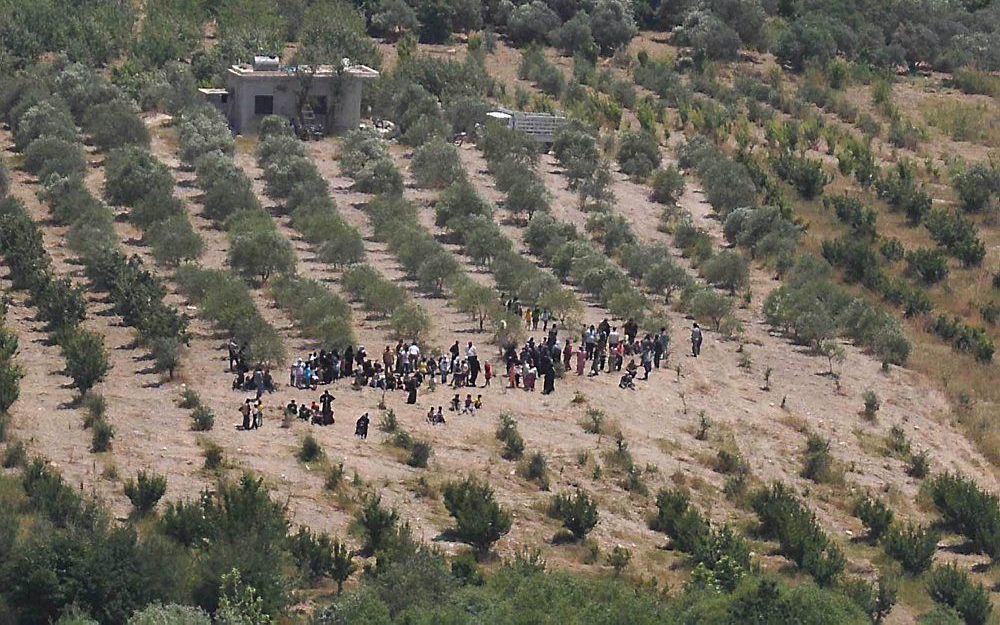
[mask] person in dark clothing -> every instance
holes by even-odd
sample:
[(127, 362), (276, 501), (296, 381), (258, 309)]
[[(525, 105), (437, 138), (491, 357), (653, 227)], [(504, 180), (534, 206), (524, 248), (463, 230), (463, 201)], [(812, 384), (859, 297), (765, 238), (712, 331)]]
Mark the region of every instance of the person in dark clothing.
[(264, 391), (264, 382), (263, 373), (261, 369), (258, 367), (254, 370), (252, 379), (253, 379), (254, 388), (256, 392), (256, 399), (259, 401)]
[(344, 353), (344, 366), (343, 377), (349, 377), (353, 374), (354, 360), (354, 351), (352, 346), (348, 346)]
[(638, 325), (634, 319), (630, 319), (624, 324), (623, 328), (628, 344), (634, 343), (639, 329)]
[(363, 439), (367, 439), (368, 429), (370, 420), (367, 412), (357, 419), (356, 425), (355, 436)]
[(555, 372), (554, 367), (550, 359), (547, 356), (542, 358), (541, 367), (544, 381), (542, 394), (546, 395), (554, 392), (554, 384)]
[(250, 421), (252, 409), (251, 410), (250, 399), (248, 398), (240, 408), (239, 411), (242, 417), (242, 430), (247, 431), (251, 429), (251, 421)]
[(416, 403), (417, 399), (417, 383), (412, 377), (408, 377), (404, 383), (404, 387), (408, 394), (407, 398), (406, 403), (411, 405)]
[(320, 397), (321, 413), (322, 418), (321, 421), (322, 425), (332, 425), (334, 421), (333, 415), (332, 402), (335, 398), (329, 391), (325, 391)]
[[(660, 361), (662, 357), (663, 353), (663, 347), (660, 335), (654, 337), (652, 346), (653, 350), (653, 359), (654, 367), (658, 369), (660, 368)], [(663, 331), (661, 328), (661, 333)]]
[(699, 356), (703, 339), (702, 332), (698, 323), (694, 323), (691, 334), (692, 354), (695, 357)]

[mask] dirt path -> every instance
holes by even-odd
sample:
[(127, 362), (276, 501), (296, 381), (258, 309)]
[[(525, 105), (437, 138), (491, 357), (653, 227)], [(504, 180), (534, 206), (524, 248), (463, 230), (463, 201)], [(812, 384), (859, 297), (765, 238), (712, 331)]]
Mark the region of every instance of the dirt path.
[[(373, 240), (373, 231), (366, 215), (361, 207), (371, 196), (354, 192), (349, 189), (351, 181), (341, 175), (336, 156), (339, 152), (339, 145), (331, 141), (309, 143), (311, 156), (323, 175), (330, 181), (331, 189), (343, 218), (363, 234), (368, 261), (389, 279), (405, 286), (415, 301), (422, 305), (431, 317), (432, 327), (425, 342), (431, 350), (447, 350), (456, 339), (464, 346), (467, 341), (472, 341), (478, 345), (487, 345), (491, 335), (479, 331), (478, 327), (468, 315), (462, 314), (449, 305), (446, 297), (435, 297), (420, 290), (414, 281), (409, 279), (395, 257), (387, 248), (386, 243)], [(420, 194), (411, 189), (406, 189), (409, 199), (422, 202)]]
[[(66, 244), (67, 227), (53, 225), (48, 208), (35, 196), (39, 188), (37, 181), (23, 172), (13, 172), (12, 194), (23, 201), (33, 219), (42, 225), (43, 241), (53, 260), (53, 268), (57, 275), (70, 277), (74, 283), (86, 287), (88, 317), (81, 325), (104, 336), (111, 366), (107, 379), (94, 389), (108, 400), (107, 418), (117, 433), (110, 452), (82, 459), (91, 469), (81, 476), (64, 470), (64, 475), (72, 482), (80, 481), (109, 500), (116, 514), (128, 513), (129, 504), (114, 481), (101, 481), (97, 479), (104, 466), (115, 466), (123, 480), (143, 468), (174, 476), (168, 487), (170, 494), (185, 493), (197, 488), (200, 482), (191, 470), (177, 466), (178, 460), (188, 457), (195, 441), (187, 432), (171, 426), (165, 433), (161, 429), (162, 423), (175, 424), (186, 417), (173, 403), (177, 393), (152, 370), (152, 362), (147, 352), (135, 346), (136, 332), (113, 313), (104, 293), (93, 292), (73, 252)], [(51, 439), (64, 437), (63, 428), (83, 428), (80, 420), (61, 419), (59, 424), (33, 423), (32, 437)], [(89, 188), (98, 192), (103, 178), (100, 156), (91, 153), (87, 155), (90, 164), (86, 177)], [(40, 391), (29, 378), (22, 382), (22, 398), (28, 398)], [(90, 431), (68, 437), (77, 440), (90, 438)], [(60, 442), (51, 446), (46, 442), (43, 449), (60, 449)], [(2, 138), (6, 147), (10, 145), (9, 137), (5, 132)], [(126, 234), (127, 229), (116, 223), (119, 234)], [(58, 355), (58, 347), (50, 347), (46, 350)], [(77, 443), (73, 445), (89, 451), (89, 443), (82, 446)], [(60, 456), (54, 454), (49, 457), (59, 463)], [(63, 362), (60, 355), (54, 364)], [(126, 241), (126, 252), (132, 251)]]

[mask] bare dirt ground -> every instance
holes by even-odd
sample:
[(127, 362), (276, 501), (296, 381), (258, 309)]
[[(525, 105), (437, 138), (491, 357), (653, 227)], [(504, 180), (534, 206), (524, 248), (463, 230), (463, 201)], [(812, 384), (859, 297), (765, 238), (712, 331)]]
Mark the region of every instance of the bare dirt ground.
[[(745, 327), (744, 351), (750, 355), (749, 371), (739, 366), (738, 344), (709, 331), (701, 358), (686, 356), (688, 319), (673, 312), (673, 352), (668, 365), (632, 391), (617, 388), (618, 375), (561, 379), (551, 397), (507, 388), (501, 377), (484, 391), (485, 409), (475, 416), (448, 414), (448, 425), (432, 427), (423, 420), (429, 406), (446, 405), (453, 391), (442, 388), (420, 394), (418, 406), (406, 406), (400, 393), (384, 397), (404, 428), (434, 445), (429, 469), (411, 469), (378, 429), (380, 393), (335, 384), (337, 424), (322, 429), (296, 421), (288, 430), (278, 426), (277, 410), (291, 398), (310, 402), (320, 394), (283, 387), (265, 400), (268, 413), (263, 430), (242, 433), (234, 428), (242, 395), (231, 391), (222, 336), (198, 318), (192, 321), (193, 341), (173, 382), (145, 372), (142, 350), (132, 349), (133, 331), (104, 315), (100, 294), (91, 294), (89, 327), (102, 333), (113, 353), (114, 369), (100, 389), (109, 400), (109, 417), (118, 434), (111, 453), (92, 456), (80, 411), (65, 407), (72, 397), (57, 348), (48, 345), (31, 306), (17, 293), (7, 320), (22, 340), (19, 360), (28, 371), (14, 412), (16, 435), (59, 466), (69, 481), (110, 501), (120, 514), (128, 510), (119, 481), (99, 477), (105, 465), (116, 464), (122, 479), (145, 467), (169, 476), (168, 499), (192, 498), (218, 477), (201, 469), (201, 436), (224, 448), (228, 476), (250, 469), (264, 477), (300, 524), (346, 536), (357, 493), (370, 488), (398, 509), (424, 539), (436, 539), (450, 524), (438, 493), (444, 481), (472, 472), (488, 479), (515, 517), (513, 531), (497, 545), (498, 554), (509, 557), (523, 547), (539, 548), (552, 565), (583, 569), (588, 550), (547, 543), (559, 525), (543, 513), (549, 494), (516, 474), (514, 463), (503, 460), (493, 433), (500, 413), (515, 415), (529, 451), (543, 451), (548, 461), (552, 493), (582, 486), (596, 497), (602, 518), (592, 536), (603, 552), (620, 543), (634, 551), (633, 571), (676, 583), (685, 574), (667, 567), (678, 558), (661, 548), (666, 539), (645, 527), (653, 497), (625, 492), (607, 458), (614, 438), (585, 433), (580, 424), (589, 408), (600, 409), (623, 434), (651, 493), (664, 486), (682, 485), (691, 490), (696, 505), (717, 520), (746, 521), (747, 515), (721, 494), (725, 477), (710, 468), (717, 449), (736, 446), (748, 460), (755, 481), (783, 480), (808, 497), (826, 529), (846, 542), (862, 528), (846, 507), (852, 493), (867, 488), (883, 493), (902, 516), (926, 517), (918, 502), (919, 483), (905, 475), (904, 462), (884, 453), (884, 439), (891, 424), (903, 427), (915, 450), (929, 449), (935, 471), (960, 470), (996, 491), (997, 474), (951, 422), (946, 400), (931, 382), (904, 368), (882, 373), (877, 362), (847, 344), (838, 392), (825, 363), (771, 333), (761, 320), (759, 306), (774, 283), (766, 270), (754, 269), (751, 306), (739, 313)], [(202, 217), (200, 195), (178, 163), (176, 138), (163, 119), (153, 118), (153, 152), (173, 169), (178, 193), (206, 244), (202, 267), (226, 267), (227, 236)], [(393, 279), (399, 280), (434, 316), (431, 344), (445, 349), (456, 337), (486, 345), (488, 339), (444, 299), (425, 297), (404, 280), (394, 257), (368, 237), (367, 260)], [(368, 221), (359, 205), (366, 201), (339, 172), (335, 139), (307, 144), (346, 219), (370, 238)], [(670, 243), (655, 227), (661, 207), (649, 201), (647, 189), (616, 176), (617, 207), (643, 241)], [(13, 189), (41, 224), (58, 272), (83, 281), (64, 243), (64, 230), (48, 222), (48, 210), (35, 199), (36, 181), (16, 171)], [(826, 435), (846, 475), (843, 485), (819, 486), (800, 477), (806, 429)], [(347, 478), (339, 493), (325, 491), (323, 465), (304, 466), (294, 455), (307, 431), (320, 440), (330, 464), (344, 462)], [(292, 358), (315, 349), (263, 289), (252, 292), (260, 311), (280, 332)], [(281, 231), (294, 242), (300, 271), (339, 292), (340, 273), (320, 262), (283, 216), (275, 215)], [(552, 160), (546, 156), (543, 169), (556, 217), (582, 226), (586, 218)], [(218, 416), (215, 429), (200, 436), (189, 431), (188, 415), (175, 404), (185, 386), (195, 389)], [(721, 244), (721, 228), (692, 178), (680, 205)], [(459, 150), (471, 179), (486, 199), (501, 201), (480, 153), (470, 145)], [(387, 332), (355, 306), (355, 330), (373, 355), (389, 342)], [(134, 228), (118, 223), (124, 247), (154, 265)], [(880, 397), (883, 405), (874, 424), (858, 416), (868, 388)], [(241, 140), (237, 161), (252, 178), (259, 177), (250, 142)], [(374, 416), (368, 441), (352, 437), (354, 418), (366, 411)], [(701, 410), (713, 423), (707, 441), (694, 438)], [(585, 302), (584, 320), (597, 322), (608, 313), (593, 302)], [(501, 227), (523, 249), (522, 228), (504, 218)], [(406, 194), (424, 208), (435, 194), (408, 188)], [(852, 569), (871, 573), (871, 564), (852, 549)], [(421, 220), (435, 234), (430, 208), (421, 209)], [(761, 390), (765, 368), (772, 368), (771, 391)], [(168, 300), (194, 315), (181, 296), (173, 292)], [(101, 171), (97, 166), (87, 180), (99, 191)], [(395, 162), (406, 172), (406, 155), (394, 147)], [(490, 284), (491, 278), (464, 264), (470, 274)], [(280, 384), (288, 378), (284, 368), (274, 373)], [(765, 566), (779, 566), (780, 559), (765, 557)], [(897, 609), (896, 622), (911, 621)], [(159, 269), (171, 287), (170, 271)], [(457, 545), (438, 543), (451, 552)]]

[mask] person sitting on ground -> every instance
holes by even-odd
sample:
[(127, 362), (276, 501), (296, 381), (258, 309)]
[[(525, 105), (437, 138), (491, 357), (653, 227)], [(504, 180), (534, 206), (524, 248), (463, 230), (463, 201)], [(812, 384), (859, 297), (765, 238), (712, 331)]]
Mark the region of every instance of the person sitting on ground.
[(428, 423), (434, 424), (435, 422), (435, 411), (433, 406), (431, 406), (426, 416), (426, 419)]
[(309, 421), (312, 416), (308, 406), (304, 403), (299, 406), (299, 412), (298, 416), (300, 420)]
[(266, 391), (270, 393), (274, 393), (277, 389), (269, 368), (265, 367), (263, 375), (263, 386)]
[(455, 394), (451, 400), (450, 405), (450, 410), (457, 412), (460, 406), (460, 398), (459, 394)]
[(474, 410), (475, 411), (471, 394), (467, 394), (462, 411), (462, 414), (474, 414)]
[(435, 416), (436, 423), (445, 424), (445, 418), (443, 414), (443, 410), (442, 406), (438, 406)]
[(367, 439), (368, 429), (370, 420), (367, 412), (360, 417), (358, 419), (356, 423), (355, 436), (364, 440)]
[(232, 390), (237, 390), (242, 391), (246, 390), (246, 373), (242, 370), (238, 370), (237, 375), (236, 375), (232, 384)]
[(474, 401), (473, 405), (476, 410), (478, 410), (482, 409), (483, 405), (483, 401), (482, 396), (480, 393)]
[(622, 375), (619, 384), (619, 388), (626, 389), (635, 390), (635, 386), (634, 382), (635, 372), (627, 372)]
[(285, 410), (285, 414), (295, 417), (298, 415), (298, 406), (295, 399), (292, 399), (286, 406)]

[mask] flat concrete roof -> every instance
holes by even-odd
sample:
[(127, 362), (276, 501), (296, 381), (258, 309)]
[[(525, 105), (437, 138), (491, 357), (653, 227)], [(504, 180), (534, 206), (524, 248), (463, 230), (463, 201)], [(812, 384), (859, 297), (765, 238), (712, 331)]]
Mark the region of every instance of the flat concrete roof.
[[(251, 78), (258, 77), (265, 78), (279, 75), (294, 76), (297, 66), (282, 66), (275, 70), (255, 70), (251, 64), (233, 64), (227, 72), (238, 76)], [(354, 78), (365, 80), (378, 78), (380, 73), (376, 70), (365, 65), (358, 64), (344, 67), (341, 73)], [(317, 77), (331, 77), (338, 74), (336, 67), (332, 65), (319, 65), (314, 72)], [(308, 65), (303, 67), (308, 70)]]

